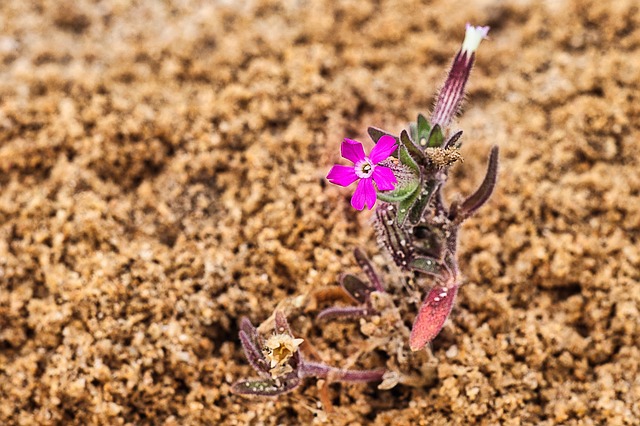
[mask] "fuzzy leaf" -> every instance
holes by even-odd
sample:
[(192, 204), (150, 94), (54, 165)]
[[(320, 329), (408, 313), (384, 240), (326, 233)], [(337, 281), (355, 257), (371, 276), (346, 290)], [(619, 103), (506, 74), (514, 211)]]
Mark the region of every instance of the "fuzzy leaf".
[(381, 381), (386, 370), (382, 369), (376, 370), (353, 370), (333, 369), (328, 375), (328, 379), (333, 382), (367, 383), (372, 382)]
[(410, 242), (410, 238), (405, 229), (398, 226), (394, 212), (396, 206), (390, 205), (381, 205), (376, 211), (376, 215), (374, 223), (379, 242), (389, 253), (397, 266), (406, 269), (408, 261), (412, 256), (413, 251)]
[(444, 145), (443, 147), (446, 148), (453, 147), (455, 144), (456, 148), (459, 148), (461, 144), (456, 144), (462, 135), (464, 131), (460, 130), (450, 137)]
[(491, 150), (486, 174), (482, 183), (475, 193), (466, 199), (460, 206), (460, 216), (459, 221), (465, 220), (481, 207), (490, 197), (494, 189), (497, 180), (498, 166), (499, 148), (495, 145)]
[(418, 146), (424, 149), (427, 145), (429, 138), (431, 127), (427, 119), (420, 113), (418, 116), (416, 129), (417, 133), (415, 138), (413, 140), (417, 142)]
[(245, 355), (245, 356), (252, 367), (257, 373), (264, 377), (270, 377), (269, 369), (269, 364), (261, 350), (253, 344), (250, 337), (242, 330), (239, 332), (239, 336)]
[(404, 199), (399, 202), (398, 206), (396, 219), (399, 226), (404, 226), (413, 206), (420, 195), (420, 191), (416, 189), (411, 196)]
[(313, 377), (326, 379), (330, 382), (369, 382), (381, 380), (386, 370), (348, 370), (331, 367), (323, 364), (312, 362), (305, 362), (303, 366), (301, 366), (300, 373), (301, 377)]
[(244, 332), (249, 339), (250, 344), (256, 348), (261, 349), (264, 345), (264, 340), (257, 330), (253, 325), (249, 319), (243, 316), (240, 323), (240, 331)]
[(367, 277), (373, 286), (375, 290), (382, 292), (385, 291), (381, 281), (372, 264), (364, 252), (361, 249), (357, 248), (354, 251), (354, 256), (356, 261)]
[(281, 334), (287, 334), (292, 336), (292, 333), (288, 323), (286, 317), (282, 311), (275, 311), (275, 329), (276, 333)]
[(377, 192), (377, 196), (379, 200), (390, 203), (394, 203), (399, 202), (407, 198), (413, 194), (417, 190), (419, 186), (419, 181), (416, 177), (416, 179), (407, 179), (400, 187), (400, 182), (398, 187), (392, 191), (385, 191)]
[(432, 289), (425, 298), (413, 324), (410, 336), (410, 347), (412, 351), (420, 350), (437, 336), (443, 327), (452, 309), (458, 287), (454, 286), (450, 288), (438, 286)]
[(401, 145), (403, 145), (407, 150), (416, 163), (421, 164), (425, 164), (426, 158), (424, 154), (420, 148), (413, 142), (406, 130), (403, 130), (400, 135), (400, 139)]
[(394, 137), (395, 140), (398, 141), (398, 138), (395, 136), (382, 130), (378, 129), (374, 127), (369, 127), (367, 131), (372, 140), (376, 143), (378, 143), (379, 139), (384, 136), (386, 135)]
[(431, 130), (428, 138), (427, 147), (441, 147), (444, 141), (444, 136), (440, 125), (436, 124)]
[(372, 312), (368, 307), (364, 306), (349, 306), (345, 307), (331, 307), (324, 310), (319, 313), (316, 318), (318, 320), (345, 319), (361, 318), (370, 315)]
[(419, 174), (419, 167), (413, 158), (409, 153), (405, 146), (399, 146), (398, 151), (399, 159), (401, 163), (407, 166), (417, 174)]
[(233, 393), (241, 395), (277, 396), (291, 391), (300, 385), (300, 379), (295, 376), (291, 376), (284, 379), (278, 379), (277, 381), (273, 379), (255, 380), (244, 380), (237, 382), (232, 386), (231, 391)]
[(409, 220), (411, 224), (416, 225), (422, 220), (422, 216), (430, 201), (439, 183), (439, 182), (435, 180), (431, 180), (426, 183), (426, 185), (423, 185), (422, 189), (418, 190), (419, 195), (412, 207), (409, 213)]
[(353, 300), (358, 303), (362, 304), (366, 303), (369, 295), (373, 290), (364, 282), (354, 275), (350, 274), (343, 274), (340, 279), (340, 284)]
[(410, 123), (409, 124), (409, 135), (413, 141), (419, 141), (418, 134), (418, 127), (416, 123), (412, 122)]
[(435, 258), (432, 258), (420, 256), (415, 258), (408, 264), (411, 268), (419, 272), (425, 273), (437, 277), (442, 277), (443, 268)]

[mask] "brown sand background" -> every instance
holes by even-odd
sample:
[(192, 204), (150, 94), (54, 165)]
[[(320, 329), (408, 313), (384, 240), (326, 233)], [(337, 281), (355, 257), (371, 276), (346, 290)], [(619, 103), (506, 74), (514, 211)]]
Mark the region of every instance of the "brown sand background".
[[(416, 1), (147, 1), (135, 6), (126, 1), (5, 1), (0, 2), (0, 424), (156, 424), (161, 425), (326, 424), (640, 424), (639, 286), (640, 182), (640, 11), (636, 0), (604, 1)], [(252, 400), (228, 394), (231, 382), (254, 375), (243, 356), (236, 336), (239, 317), (247, 314), (256, 324), (266, 319), (280, 301), (335, 283), (338, 273), (357, 270), (350, 250), (361, 245), (371, 255), (378, 253), (366, 213), (353, 212), (348, 202), (350, 191), (327, 185), (323, 177), (338, 157), (338, 145), (344, 135), (365, 141), (365, 126), (373, 125), (397, 132), (420, 111), (427, 112), (452, 57), (461, 42), (466, 21), (491, 26), (491, 40), (481, 45), (464, 114), (456, 124), (465, 131), (464, 164), (455, 168), (448, 192), (468, 194), (480, 181), (490, 145), (501, 146), (501, 176), (495, 197), (463, 229), (459, 254), (465, 281), (451, 319), (433, 346), (431, 386), (381, 391), (374, 385), (331, 385), (329, 395), (334, 406), (331, 413), (319, 408), (319, 387), (311, 380), (294, 393), (274, 400)], [(290, 320), (295, 332), (309, 341), (327, 363), (339, 366), (365, 342), (357, 323), (314, 324), (315, 307)], [(379, 352), (358, 358), (355, 368), (382, 366), (387, 354)]]

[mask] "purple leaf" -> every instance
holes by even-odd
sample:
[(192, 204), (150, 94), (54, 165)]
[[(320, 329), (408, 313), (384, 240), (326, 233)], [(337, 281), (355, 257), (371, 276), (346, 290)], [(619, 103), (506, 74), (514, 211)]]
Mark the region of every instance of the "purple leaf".
[(490, 197), (494, 189), (497, 180), (498, 166), (499, 148), (495, 145), (491, 150), (486, 174), (482, 183), (475, 193), (466, 199), (461, 205), (459, 209), (459, 217), (455, 219), (459, 222), (462, 222), (468, 218), (484, 204)]
[(382, 377), (386, 370), (344, 370), (328, 366), (324, 364), (310, 362), (306, 362), (301, 366), (300, 373), (302, 377), (314, 377), (327, 379), (331, 382), (369, 382), (382, 380)]
[(384, 131), (373, 127), (368, 127), (367, 131), (371, 139), (376, 143), (385, 135), (392, 136), (397, 142), (398, 138)]
[(452, 309), (458, 287), (455, 285), (450, 288), (438, 286), (431, 289), (424, 301), (417, 315), (412, 328), (410, 336), (410, 347), (412, 351), (420, 350), (437, 336), (443, 327)]
[(365, 303), (368, 299), (370, 293), (374, 290), (372, 288), (357, 277), (351, 274), (345, 274), (340, 277), (340, 283), (343, 288), (354, 301), (361, 304)]
[(254, 345), (250, 338), (242, 329), (239, 333), (239, 337), (246, 357), (250, 364), (256, 372), (262, 376), (266, 377), (270, 377), (269, 368), (269, 364), (263, 354), (261, 350)]
[(357, 248), (354, 251), (354, 256), (358, 264), (369, 280), (373, 285), (377, 291), (383, 292), (385, 291), (382, 285), (381, 281), (372, 264), (364, 252), (361, 249)]
[(253, 325), (247, 317), (242, 317), (240, 324), (240, 331), (244, 332), (253, 346), (260, 349), (264, 346), (264, 340), (257, 330)]
[(443, 146), (445, 149), (455, 145), (458, 140), (459, 140), (463, 133), (463, 131), (461, 130), (457, 132), (448, 139)]
[(275, 311), (275, 330), (277, 334), (287, 334), (293, 336), (285, 315), (282, 311)]
[(331, 307), (324, 310), (319, 313), (316, 318), (319, 320), (343, 319), (360, 318), (365, 317), (371, 314), (371, 310), (367, 307), (361, 306), (348, 306), (346, 307)]
[(231, 388), (231, 392), (235, 394), (243, 395), (276, 396), (290, 392), (300, 385), (300, 379), (296, 376), (293, 375), (287, 378), (275, 380), (276, 379), (254, 380), (242, 380), (234, 384)]

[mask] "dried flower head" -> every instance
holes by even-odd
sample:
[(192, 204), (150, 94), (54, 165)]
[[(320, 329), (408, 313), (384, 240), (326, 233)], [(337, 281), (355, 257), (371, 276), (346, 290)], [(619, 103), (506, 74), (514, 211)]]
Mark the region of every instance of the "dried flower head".
[(232, 392), (237, 394), (248, 395), (275, 396), (292, 391), (299, 386), (304, 378), (311, 377), (336, 382), (369, 382), (381, 380), (385, 370), (345, 370), (305, 360), (299, 350), (303, 340), (293, 337), (286, 318), (282, 312), (275, 311), (275, 333), (265, 340), (246, 317), (241, 320), (239, 336), (246, 358), (254, 369), (262, 378), (238, 381), (232, 387)]
[(294, 354), (298, 352), (299, 347), (304, 341), (304, 339), (296, 338), (288, 334), (284, 333), (282, 334), (275, 334), (266, 340), (263, 352), (270, 366), (270, 372), (273, 379), (277, 378), (287, 374), (293, 371), (293, 369), (288, 363)]

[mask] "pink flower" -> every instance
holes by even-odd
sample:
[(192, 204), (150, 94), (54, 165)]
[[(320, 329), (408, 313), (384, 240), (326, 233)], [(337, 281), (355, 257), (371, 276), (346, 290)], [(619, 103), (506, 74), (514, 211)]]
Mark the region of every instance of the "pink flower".
[(351, 201), (351, 205), (358, 210), (362, 210), (365, 205), (372, 210), (376, 200), (376, 191), (373, 185), (374, 181), (379, 191), (394, 190), (397, 179), (390, 168), (378, 164), (387, 159), (397, 148), (396, 139), (387, 135), (381, 137), (369, 156), (365, 156), (364, 149), (361, 143), (356, 141), (345, 138), (341, 146), (341, 156), (353, 162), (354, 166), (334, 165), (326, 177), (330, 182), (345, 187), (360, 179)]

